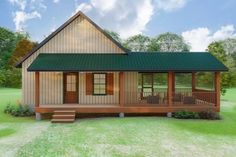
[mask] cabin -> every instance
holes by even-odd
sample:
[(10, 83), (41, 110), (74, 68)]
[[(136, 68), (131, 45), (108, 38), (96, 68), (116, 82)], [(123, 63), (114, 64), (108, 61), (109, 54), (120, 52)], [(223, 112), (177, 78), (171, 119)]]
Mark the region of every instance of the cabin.
[[(22, 86), (23, 94), (22, 103), (31, 106), (34, 110), (36, 114), (36, 119), (41, 119), (43, 113), (54, 113), (52, 122), (72, 122), (75, 118), (75, 114), (86, 113), (117, 113), (122, 117), (128, 113), (142, 114), (151, 113), (164, 113), (171, 117), (171, 113), (182, 110), (193, 111), (199, 112), (210, 109), (219, 112), (220, 110), (220, 72), (229, 70), (224, 65), (208, 52), (132, 52), (125, 48), (85, 15), (80, 11), (72, 17), (44, 40), (35, 48), (25, 56), (17, 63), (16, 67), (22, 68)], [(211, 88), (198, 87), (199, 73), (208, 73), (212, 79), (212, 84)], [(190, 86), (180, 89), (176, 83), (177, 76), (182, 74), (190, 77)]]

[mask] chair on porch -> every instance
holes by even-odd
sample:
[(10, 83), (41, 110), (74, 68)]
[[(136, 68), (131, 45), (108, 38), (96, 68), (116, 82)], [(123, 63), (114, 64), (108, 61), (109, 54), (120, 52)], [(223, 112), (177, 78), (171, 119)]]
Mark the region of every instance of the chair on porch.
[(183, 100), (183, 104), (196, 104), (196, 98), (192, 96), (184, 96)]
[(159, 104), (160, 97), (158, 96), (160, 95), (156, 95), (154, 96), (151, 95), (147, 97), (147, 103), (150, 104)]
[(172, 101), (175, 103), (181, 103), (182, 101), (182, 94), (180, 93), (175, 93), (173, 96)]

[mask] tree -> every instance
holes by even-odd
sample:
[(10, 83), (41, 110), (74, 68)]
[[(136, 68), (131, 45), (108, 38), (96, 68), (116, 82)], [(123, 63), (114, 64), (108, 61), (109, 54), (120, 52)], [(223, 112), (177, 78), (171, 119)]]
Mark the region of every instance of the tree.
[[(219, 60), (226, 65), (227, 61), (227, 57), (226, 53), (222, 44), (223, 43), (219, 41), (217, 42), (212, 42), (208, 47), (207, 51), (208, 51), (213, 55)], [(231, 72), (224, 72), (223, 74), (222, 72), (221, 79), (221, 93), (223, 96), (226, 92), (226, 89), (230, 87), (232, 81), (232, 77), (230, 73)]]
[(115, 40), (121, 44), (122, 44), (122, 39), (121, 39), (119, 34), (116, 32), (108, 30), (103, 30), (108, 34)]
[(5, 67), (6, 66), (8, 61), (12, 54), (13, 50), (14, 50), (17, 43), (19, 41), (24, 38), (26, 38), (26, 36), (25, 34), (17, 33), (11, 31), (2, 27), (0, 27), (0, 67), (1, 69)]
[(148, 47), (148, 51), (152, 51), (169, 52), (189, 52), (190, 50), (190, 46), (184, 42), (182, 36), (172, 33), (168, 32), (163, 34), (162, 34), (152, 39)]
[(135, 35), (130, 37), (124, 42), (124, 46), (129, 49), (133, 51), (142, 52), (147, 51), (148, 47), (148, 46), (150, 43), (150, 38), (147, 36), (143, 36), (145, 35), (137, 34), (139, 35)]
[(11, 58), (9, 59), (8, 64), (11, 66), (15, 66), (16, 63), (24, 56), (33, 49), (36, 45), (36, 43), (32, 42), (29, 40), (25, 38), (25, 39), (20, 40), (17, 44), (15, 49), (12, 54)]

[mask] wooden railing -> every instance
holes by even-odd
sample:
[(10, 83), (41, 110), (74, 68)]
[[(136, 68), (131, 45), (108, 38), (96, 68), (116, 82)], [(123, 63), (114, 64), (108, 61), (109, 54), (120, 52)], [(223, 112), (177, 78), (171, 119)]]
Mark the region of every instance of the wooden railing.
[(203, 105), (201, 104), (210, 105), (215, 105), (216, 103), (216, 93), (214, 92), (208, 92), (204, 91), (192, 92), (186, 91), (188, 92), (174, 92), (172, 95), (172, 99), (171, 99), (174, 105), (180, 105), (178, 104), (185, 105)]
[[(178, 92), (174, 92), (173, 91), (172, 96), (170, 100), (173, 102), (171, 104), (175, 106), (176, 105), (215, 105), (216, 101), (216, 93), (214, 92), (199, 92), (183, 91), (179, 91)], [(129, 104), (136, 105), (159, 105), (161, 106), (166, 105), (166, 107), (169, 103), (168, 100), (168, 93), (166, 92), (126, 92), (125, 97), (126, 95), (126, 105), (131, 105)]]
[[(125, 106), (132, 105), (148, 105), (152, 106), (155, 105), (164, 106), (168, 106), (169, 102), (169, 100), (171, 100), (173, 106), (178, 105), (215, 105), (216, 103), (216, 93), (214, 92), (199, 91), (195, 92), (187, 91), (177, 91), (172, 93), (172, 97), (168, 100), (168, 92), (162, 92), (164, 91), (158, 92), (130, 92), (126, 91), (125, 94), (124, 100), (124, 104)], [(120, 101), (119, 92), (114, 92), (114, 95), (88, 95), (87, 96), (85, 92), (81, 92), (80, 91), (78, 100), (79, 100), (78, 104), (82, 104), (103, 105), (111, 105), (109, 104), (119, 105)]]
[(168, 92), (126, 92), (125, 97), (125, 101), (126, 105), (157, 105), (157, 104), (162, 105), (166, 105), (168, 104), (167, 93)]

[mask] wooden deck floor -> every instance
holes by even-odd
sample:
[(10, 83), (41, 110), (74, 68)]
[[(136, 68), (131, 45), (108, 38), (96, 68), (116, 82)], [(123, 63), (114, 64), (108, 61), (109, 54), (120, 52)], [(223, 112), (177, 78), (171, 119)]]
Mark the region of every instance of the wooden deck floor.
[(177, 104), (173, 104), (173, 106), (169, 106), (166, 104), (162, 105), (160, 104), (156, 105), (144, 104), (131, 104), (123, 106), (119, 106), (119, 104), (56, 104), (54, 105), (39, 105), (41, 106), (35, 108), (35, 112), (42, 113), (52, 113), (56, 110), (71, 109), (75, 110), (78, 113), (118, 113), (122, 112), (127, 113), (161, 113), (174, 112), (182, 110), (195, 111), (197, 112), (202, 111), (207, 109), (211, 109), (215, 110), (217, 108), (216, 107), (212, 105), (200, 104), (189, 105)]

